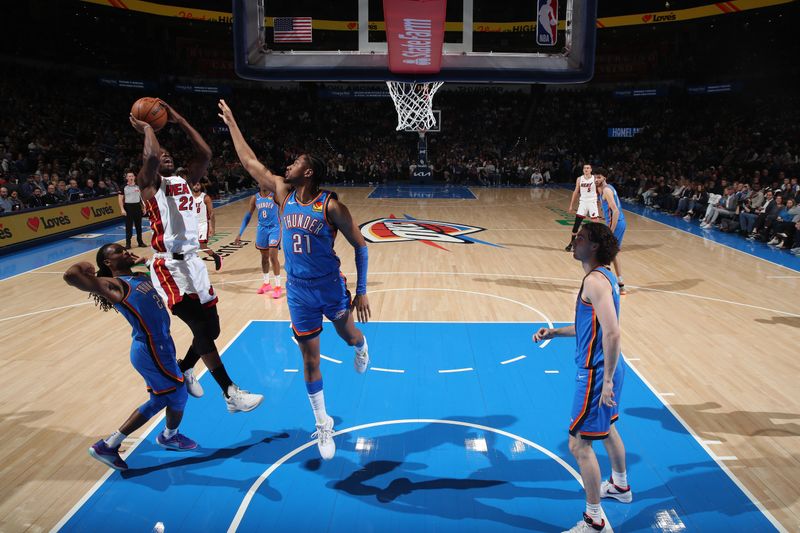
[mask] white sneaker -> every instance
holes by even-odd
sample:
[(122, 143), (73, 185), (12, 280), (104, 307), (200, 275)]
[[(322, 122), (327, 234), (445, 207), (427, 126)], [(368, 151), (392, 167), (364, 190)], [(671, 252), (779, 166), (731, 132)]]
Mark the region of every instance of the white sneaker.
[(589, 516), (585, 512), (583, 518), (577, 524), (567, 531), (561, 533), (596, 533), (600, 532), (605, 533), (613, 533), (612, 529), (605, 520), (600, 524), (595, 524)]
[(225, 398), (227, 408), (230, 413), (243, 412), (248, 412), (253, 410), (259, 406), (263, 400), (263, 395), (251, 393), (248, 391), (239, 389), (238, 386), (234, 385), (235, 390)]
[(691, 215), (687, 215), (683, 217), (683, 220), (687, 221), (687, 222), (691, 220)]
[(336, 448), (333, 438), (334, 427), (334, 421), (329, 415), (327, 422), (323, 424), (316, 424), (317, 431), (310, 436), (317, 439), (317, 445), (322, 459), (329, 460), (333, 458), (335, 454)]
[(196, 398), (203, 397), (204, 391), (199, 381), (194, 374), (193, 369), (194, 368), (190, 368), (183, 373), (184, 379), (184, 384), (186, 387), (188, 394)]
[(604, 480), (601, 484), (601, 498), (612, 498), (624, 503), (632, 503), (632, 492), (629, 485), (624, 491), (610, 480)]
[(368, 346), (366, 337), (364, 337), (364, 346), (360, 351), (357, 347), (355, 350), (354, 365), (355, 370), (360, 374), (366, 372), (369, 362)]

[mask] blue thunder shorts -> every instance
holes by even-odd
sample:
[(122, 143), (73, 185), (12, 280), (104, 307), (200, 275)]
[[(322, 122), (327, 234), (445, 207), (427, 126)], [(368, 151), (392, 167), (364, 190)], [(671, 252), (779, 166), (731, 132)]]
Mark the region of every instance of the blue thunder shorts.
[(183, 375), (177, 363), (174, 344), (171, 339), (152, 339), (150, 343), (134, 340), (131, 346), (130, 357), (132, 364), (144, 379), (148, 391), (152, 399), (157, 396), (163, 404), (176, 410), (183, 411), (187, 398), (187, 394), (183, 381)]
[(258, 225), (256, 235), (256, 248), (259, 249), (280, 248), (281, 236), (281, 229), (279, 224), (272, 226), (266, 226)]
[(614, 401), (618, 404), (613, 407), (600, 405), (600, 401), (603, 382), (604, 368), (602, 364), (595, 368), (590, 369), (578, 368), (576, 380), (576, 389), (571, 414), (569, 433), (574, 436), (589, 440), (605, 439), (608, 435), (611, 425), (617, 421), (621, 402), (621, 394), (626, 368), (621, 356), (614, 373), (613, 384)]
[(620, 250), (622, 246), (623, 237), (627, 227), (625, 222), (623, 221), (618, 223), (613, 233), (618, 243)]
[(286, 285), (287, 299), (293, 331), (297, 340), (311, 339), (319, 335), (322, 330), (322, 321), (323, 315), (331, 321), (340, 320), (351, 308), (351, 296), (346, 286), (346, 279), (340, 272), (312, 280), (305, 280), (288, 277)]

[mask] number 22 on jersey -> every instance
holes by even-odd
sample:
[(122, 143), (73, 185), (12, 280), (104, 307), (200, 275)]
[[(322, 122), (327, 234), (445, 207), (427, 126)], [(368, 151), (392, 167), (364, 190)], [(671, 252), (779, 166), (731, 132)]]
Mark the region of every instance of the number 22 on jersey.
[(181, 211), (192, 210), (194, 206), (194, 199), (192, 195), (184, 195), (179, 198), (179, 202), (178, 209)]

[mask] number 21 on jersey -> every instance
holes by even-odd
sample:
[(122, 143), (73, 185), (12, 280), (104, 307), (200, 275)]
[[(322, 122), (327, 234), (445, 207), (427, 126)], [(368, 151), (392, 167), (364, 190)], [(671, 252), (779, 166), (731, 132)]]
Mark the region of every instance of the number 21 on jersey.
[[(304, 253), (309, 254), (311, 253), (311, 242), (310, 235), (302, 235), (296, 233), (292, 235), (293, 245), (293, 252), (296, 254), (300, 254)], [(305, 241), (305, 248), (303, 245), (303, 241)]]

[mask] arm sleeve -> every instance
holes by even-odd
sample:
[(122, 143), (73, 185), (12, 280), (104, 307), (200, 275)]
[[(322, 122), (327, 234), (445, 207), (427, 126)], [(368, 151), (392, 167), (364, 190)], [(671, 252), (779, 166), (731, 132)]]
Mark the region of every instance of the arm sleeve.
[(252, 212), (249, 211), (245, 213), (245, 214), (242, 221), (239, 232), (239, 236), (241, 236), (249, 223), (252, 217)]
[(368, 249), (367, 246), (362, 246), (355, 249), (355, 259), (357, 274), (357, 283), (356, 294), (359, 295), (366, 294), (367, 290), (368, 253)]

